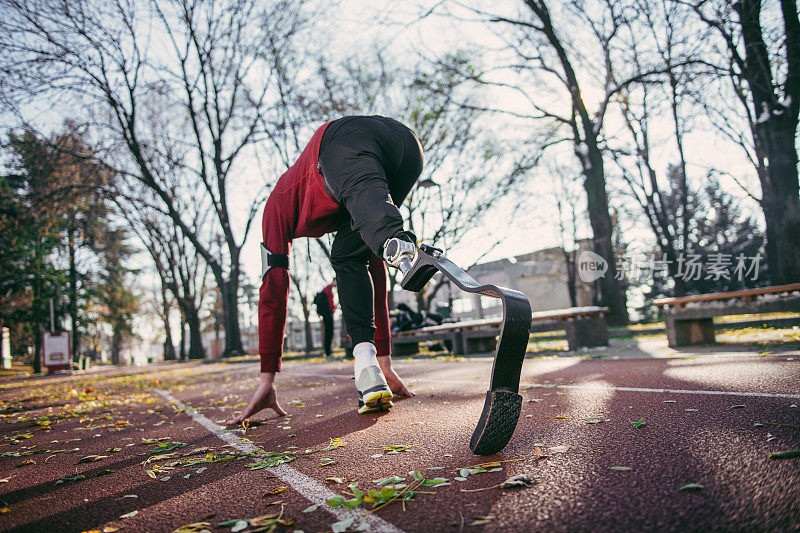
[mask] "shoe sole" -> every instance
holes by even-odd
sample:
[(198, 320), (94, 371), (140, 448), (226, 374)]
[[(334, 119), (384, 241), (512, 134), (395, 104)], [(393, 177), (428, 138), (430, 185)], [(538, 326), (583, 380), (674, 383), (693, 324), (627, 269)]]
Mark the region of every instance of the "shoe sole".
[(361, 399), (362, 405), (358, 409), (359, 414), (373, 413), (376, 412), (387, 411), (394, 405), (391, 401), (393, 397), (392, 393), (388, 390), (376, 391)]

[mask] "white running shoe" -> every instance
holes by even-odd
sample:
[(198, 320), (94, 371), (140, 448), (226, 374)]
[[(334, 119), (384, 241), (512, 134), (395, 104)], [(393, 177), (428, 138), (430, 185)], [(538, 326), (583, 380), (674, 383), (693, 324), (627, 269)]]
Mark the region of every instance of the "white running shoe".
[(358, 414), (387, 411), (393, 406), (391, 400), (393, 396), (379, 366), (375, 365), (370, 365), (361, 371), (360, 375), (356, 380), (356, 386), (359, 395), (358, 408)]

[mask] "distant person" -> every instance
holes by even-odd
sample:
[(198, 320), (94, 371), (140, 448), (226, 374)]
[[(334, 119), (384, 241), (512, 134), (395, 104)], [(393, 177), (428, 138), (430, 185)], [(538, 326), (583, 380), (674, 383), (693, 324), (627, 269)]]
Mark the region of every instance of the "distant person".
[(315, 295), (313, 302), (315, 306), (317, 313), (323, 321), (324, 337), (324, 352), (326, 357), (330, 357), (332, 353), (333, 327), (334, 323), (333, 316), (337, 306), (334, 300), (333, 290), (336, 286), (337, 282), (334, 280)]
[(292, 240), (299, 237), (317, 237), (336, 231), (331, 250), (331, 260), (337, 279), (339, 300), (347, 330), (353, 345), (355, 383), (358, 394), (358, 413), (366, 413), (389, 409), (393, 395), (408, 396), (412, 394), (391, 366), (385, 265), (382, 258), (393, 267), (407, 266), (416, 256), (415, 235), (403, 230), (403, 219), (398, 208), (419, 178), (422, 168), (422, 148), (410, 129), (394, 119), (378, 116), (350, 116), (326, 123), (317, 130), (296, 162), (281, 176), (268, 199), (263, 213), (262, 278), (259, 300), (259, 353), (261, 357), (261, 382), (246, 410), (228, 423), (237, 423), (268, 407), (284, 416), (273, 384), (276, 373), (280, 371), (289, 286), (288, 258)]

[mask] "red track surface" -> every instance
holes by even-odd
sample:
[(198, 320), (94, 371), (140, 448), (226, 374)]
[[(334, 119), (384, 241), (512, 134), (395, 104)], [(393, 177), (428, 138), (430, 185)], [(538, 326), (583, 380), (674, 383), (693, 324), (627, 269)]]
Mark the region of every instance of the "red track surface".
[[(291, 415), (288, 420), (268, 416), (265, 424), (248, 429), (246, 437), (265, 451), (313, 452), (279, 468), (291, 477), (297, 471), (341, 495), (348, 485), (325, 483), (329, 476), (357, 480), (361, 489), (375, 488), (374, 480), (395, 475), (411, 480), (407, 472), (418, 469), (426, 478), (446, 477), (451, 485), (427, 488), (403, 509), (398, 501), (378, 511), (374, 529), (413, 531), (649, 531), (800, 531), (800, 458), (770, 459), (769, 453), (800, 449), (800, 357), (796, 352), (762, 355), (753, 353), (650, 359), (543, 358), (526, 360), (523, 374), (523, 413), (512, 442), (500, 455), (483, 458), (472, 455), (467, 443), (481, 409), (491, 364), (490, 359), (396, 361), (396, 368), (418, 395), (398, 402), (389, 414), (357, 416), (348, 363), (288, 363), (278, 380), (280, 400)], [(82, 376), (27, 379), (0, 384), (3, 417), (0, 465), (0, 505), (10, 510), (0, 516), (3, 531), (80, 531), (118, 526), (123, 531), (172, 531), (181, 525), (206, 520), (214, 531), (231, 531), (214, 525), (234, 518), (249, 518), (280, 511), (295, 523), (284, 530), (326, 531), (338, 520), (324, 505), (305, 514), (312, 496), (266, 469), (248, 470), (251, 458), (198, 465), (149, 476), (145, 472), (168, 459), (142, 465), (153, 449), (141, 440), (163, 437), (186, 444), (174, 454), (207, 447), (219, 455), (232, 447), (157, 392), (164, 391), (212, 421), (223, 421), (248, 400), (257, 381), (256, 364), (179, 365), (175, 363), (136, 373), (102, 372)], [(529, 488), (461, 492), (490, 486), (521, 473), (533, 473), (537, 483)], [(471, 475), (464, 481), (453, 481), (459, 469), (490, 461), (502, 461), (502, 471)], [(412, 451), (375, 457), (386, 445), (415, 445)], [(690, 482), (706, 486), (700, 491), (677, 490)], [(320, 453), (336, 437), (346, 445)], [(78, 462), (89, 455), (107, 455), (95, 463)], [(80, 473), (85, 478), (56, 484), (57, 480)], [(16, 457), (5, 452), (52, 451)], [(47, 417), (49, 425), (36, 425), (37, 417)], [(642, 419), (647, 423), (637, 429), (630, 423)], [(321, 467), (323, 456), (336, 463)], [(600, 418), (601, 423), (587, 423), (586, 417)], [(281, 487), (289, 487), (274, 495), (264, 495)], [(360, 515), (371, 506), (356, 507)], [(118, 517), (135, 510), (133, 518)]]

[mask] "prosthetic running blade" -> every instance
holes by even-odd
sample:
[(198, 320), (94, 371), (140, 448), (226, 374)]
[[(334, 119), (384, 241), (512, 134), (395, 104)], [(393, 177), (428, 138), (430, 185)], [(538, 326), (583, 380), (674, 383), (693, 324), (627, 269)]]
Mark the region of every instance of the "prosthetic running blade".
[(470, 448), (476, 455), (490, 455), (501, 451), (511, 439), (521, 412), (522, 397), (518, 393), (520, 376), (528, 341), (532, 317), (530, 301), (518, 291), (493, 285), (482, 285), (445, 257), (441, 250), (421, 244), (416, 260), (401, 282), (403, 288), (410, 291), (419, 292), (438, 270), (462, 290), (500, 299), (503, 306), (503, 320), (495, 354), (489, 390), (486, 395), (484, 407), (470, 441)]

